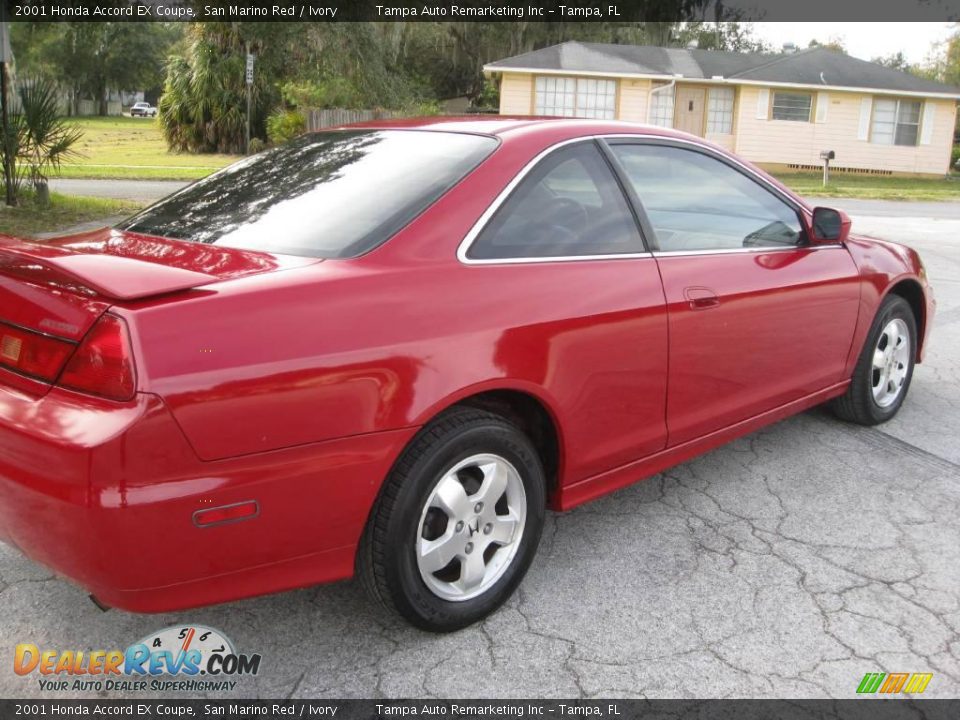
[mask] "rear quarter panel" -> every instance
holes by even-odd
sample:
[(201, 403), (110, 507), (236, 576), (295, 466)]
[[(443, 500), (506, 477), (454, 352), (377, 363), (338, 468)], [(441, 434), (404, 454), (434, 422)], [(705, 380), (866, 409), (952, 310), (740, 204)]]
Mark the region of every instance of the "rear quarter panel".
[(538, 142), (507, 153), (505, 144), (463, 182), (389, 242), (365, 256), (231, 281), (173, 298), (125, 306), (140, 360), (142, 389), (162, 395), (200, 458), (210, 460), (279, 449), (336, 438), (421, 425), (447, 406), (468, 395), (490, 389), (516, 389), (537, 397), (560, 426), (564, 482), (578, 480), (661, 449), (665, 443), (666, 327), (662, 289), (653, 259), (465, 266), (456, 259), (456, 248), (478, 217), (512, 176), (545, 145), (561, 138), (538, 136)]

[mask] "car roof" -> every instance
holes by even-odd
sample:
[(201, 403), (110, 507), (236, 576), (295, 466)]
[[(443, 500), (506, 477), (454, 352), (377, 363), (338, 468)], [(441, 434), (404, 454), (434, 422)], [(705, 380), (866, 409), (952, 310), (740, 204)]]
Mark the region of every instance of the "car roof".
[(376, 120), (329, 128), (329, 130), (348, 128), (418, 130), (438, 132), (454, 132), (503, 136), (519, 134), (528, 135), (543, 132), (552, 134), (561, 131), (570, 137), (604, 134), (630, 133), (662, 135), (666, 137), (689, 138), (688, 134), (671, 129), (647, 124), (620, 121), (531, 116), (477, 115), (462, 116), (439, 116)]

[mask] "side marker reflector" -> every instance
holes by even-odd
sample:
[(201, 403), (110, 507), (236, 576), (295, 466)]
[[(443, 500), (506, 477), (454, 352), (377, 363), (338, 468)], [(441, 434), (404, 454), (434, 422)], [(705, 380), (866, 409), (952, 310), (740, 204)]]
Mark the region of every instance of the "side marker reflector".
[(259, 514), (259, 504), (252, 500), (233, 504), (195, 511), (193, 515), (193, 522), (198, 527), (206, 527), (256, 518)]

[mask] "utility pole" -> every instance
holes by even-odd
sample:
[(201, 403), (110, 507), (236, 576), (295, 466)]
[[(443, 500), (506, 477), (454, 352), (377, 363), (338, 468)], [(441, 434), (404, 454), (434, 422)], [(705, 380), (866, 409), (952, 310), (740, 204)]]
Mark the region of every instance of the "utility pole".
[(6, 20), (6, 3), (0, 3), (0, 131), (3, 135), (0, 140), (3, 144), (3, 173), (5, 188), (5, 201), (8, 206), (14, 205), (15, 201), (13, 182), (13, 159), (10, 152), (10, 133), (8, 111), (8, 64), (12, 58), (9, 36), (9, 26)]

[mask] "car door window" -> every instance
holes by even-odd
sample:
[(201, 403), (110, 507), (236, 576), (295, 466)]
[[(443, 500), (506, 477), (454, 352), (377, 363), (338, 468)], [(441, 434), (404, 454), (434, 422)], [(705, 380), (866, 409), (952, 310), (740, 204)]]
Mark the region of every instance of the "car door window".
[(510, 259), (585, 256), (636, 253), (644, 251), (642, 239), (625, 197), (605, 159), (592, 141), (559, 148), (544, 159), (522, 180), (480, 233), (466, 253), (469, 259)]
[(611, 148), (622, 165), (652, 225), (659, 251), (688, 251), (721, 250), (757, 247), (781, 247), (796, 246), (803, 236), (803, 229), (796, 211), (775, 195), (741, 172), (713, 157), (693, 150), (661, 145), (617, 144)]

